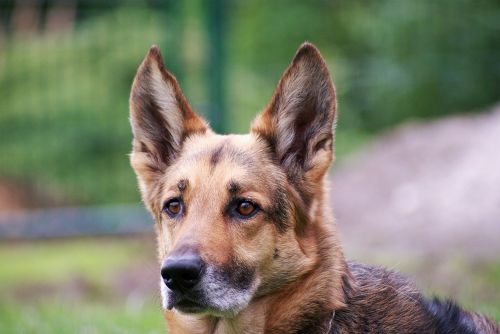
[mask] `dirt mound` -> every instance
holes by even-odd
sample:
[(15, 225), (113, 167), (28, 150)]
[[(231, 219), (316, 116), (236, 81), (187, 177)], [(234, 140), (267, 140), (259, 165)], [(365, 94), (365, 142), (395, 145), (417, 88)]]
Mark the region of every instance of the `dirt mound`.
[(380, 137), (363, 151), (334, 169), (331, 193), (337, 224), (347, 247), (389, 251), (410, 251), (439, 254), (461, 253), (467, 256), (498, 257), (500, 250), (500, 104), (490, 111), (481, 115), (453, 117), (430, 123), (405, 125)]

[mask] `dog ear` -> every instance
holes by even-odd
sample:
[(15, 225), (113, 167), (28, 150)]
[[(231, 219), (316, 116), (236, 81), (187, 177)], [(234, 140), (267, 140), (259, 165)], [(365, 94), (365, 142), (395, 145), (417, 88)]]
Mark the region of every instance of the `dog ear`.
[(133, 142), (133, 150), (131, 156), (131, 163), (138, 177), (142, 194), (165, 170), (174, 160), (180, 151), (184, 140), (192, 134), (202, 134), (210, 131), (205, 121), (192, 110), (182, 93), (178, 83), (174, 76), (165, 69), (158, 46), (152, 46), (138, 70), (132, 86), (130, 98), (130, 120), (134, 137)]
[(264, 110), (254, 121), (252, 125), (252, 132), (256, 134), (268, 142), (278, 161), (286, 171), (289, 178), (295, 185), (304, 185), (309, 189), (322, 180), (329, 166), (333, 156), (333, 127), (336, 109), (336, 100), (334, 87), (326, 65), (318, 50), (312, 44), (304, 43), (298, 50), (291, 64), (281, 78), (270, 102)]

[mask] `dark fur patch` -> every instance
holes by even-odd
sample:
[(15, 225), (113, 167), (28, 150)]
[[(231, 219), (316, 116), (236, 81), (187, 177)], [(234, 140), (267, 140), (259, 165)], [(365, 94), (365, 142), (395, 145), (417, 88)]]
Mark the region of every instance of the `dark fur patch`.
[(273, 254), (273, 259), (278, 259), (280, 255), (279, 253), (279, 249), (275, 248)]
[(187, 179), (183, 179), (179, 181), (177, 185), (178, 188), (181, 193), (185, 190), (189, 182)]
[(353, 263), (348, 263), (351, 276), (344, 278), (343, 283), (347, 306), (335, 313), (331, 334), (358, 333), (415, 333), (450, 334), (499, 333), (495, 326), (490, 321), (483, 317), (463, 310), (455, 304), (449, 301), (442, 302), (437, 299), (428, 302), (411, 282), (399, 274), (380, 268)]
[(222, 269), (222, 274), (228, 282), (229, 284), (238, 289), (243, 290), (248, 289), (253, 281), (255, 274), (255, 270), (247, 265), (236, 260), (232, 259), (229, 264)]
[(241, 187), (236, 181), (232, 180), (229, 183), (228, 187), (228, 191), (232, 194), (234, 194), (238, 193), (241, 189)]
[(336, 311), (332, 333), (433, 333), (428, 331), (428, 322), (423, 315), (422, 298), (404, 278), (394, 273), (386, 271), (380, 268), (351, 263), (349, 263), (349, 270), (352, 276), (344, 279), (344, 283), (349, 285), (343, 289), (351, 295), (346, 295), (347, 308)]
[(211, 166), (215, 166), (220, 160), (222, 156), (224, 147), (225, 147), (225, 144), (222, 144), (222, 145), (215, 149), (212, 153), (210, 158), (210, 162)]
[(457, 305), (450, 301), (441, 301), (435, 297), (432, 301), (426, 303), (426, 307), (433, 321), (438, 333), (447, 334), (458, 333), (467, 334), (479, 333), (473, 329), (474, 325), (468, 315)]
[(274, 222), (277, 228), (280, 233), (285, 233), (289, 226), (288, 219), (288, 203), (287, 196), (283, 188), (278, 188), (274, 193), (272, 199), (272, 205), (268, 211), (268, 218)]
[[(303, 98), (300, 105), (296, 106), (296, 107), (303, 111), (297, 114), (294, 124), (294, 135), (293, 140), (289, 147), (287, 152), (281, 157), (281, 162), (288, 170), (293, 171), (297, 170), (294, 174), (304, 166), (307, 154), (307, 145), (308, 141), (314, 134), (310, 130), (310, 126), (314, 121), (316, 117), (320, 117), (322, 113), (317, 111), (315, 97), (311, 95), (308, 95)], [(298, 175), (293, 175), (293, 177), (298, 177)]]
[(256, 164), (255, 157), (251, 154), (231, 145), (229, 141), (223, 141), (219, 146), (209, 152), (204, 152), (198, 153), (193, 156), (194, 159), (204, 159), (209, 153), (210, 166), (213, 170), (222, 159), (226, 158), (233, 162), (246, 168), (247, 169), (252, 169)]

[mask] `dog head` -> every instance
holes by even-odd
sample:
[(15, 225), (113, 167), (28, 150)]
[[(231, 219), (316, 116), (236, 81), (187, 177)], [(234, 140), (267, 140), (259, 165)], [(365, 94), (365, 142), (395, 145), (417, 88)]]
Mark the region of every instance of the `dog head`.
[(304, 275), (317, 263), (317, 248), (321, 241), (314, 226), (323, 210), (323, 180), (333, 156), (332, 146), (336, 104), (334, 87), (324, 61), (316, 47), (306, 43), (299, 48), (291, 64), (283, 75), (269, 104), (254, 121), (248, 135), (219, 135), (214, 133), (203, 119), (194, 112), (184, 97), (176, 80), (165, 68), (158, 47), (152, 47), (137, 72), (130, 95), (130, 118), (134, 136), (131, 163), (137, 175), (143, 200), (155, 220), (161, 269), (161, 288), (164, 307), (186, 313), (202, 313), (220, 316), (232, 316), (242, 310), (254, 299), (280, 289)]

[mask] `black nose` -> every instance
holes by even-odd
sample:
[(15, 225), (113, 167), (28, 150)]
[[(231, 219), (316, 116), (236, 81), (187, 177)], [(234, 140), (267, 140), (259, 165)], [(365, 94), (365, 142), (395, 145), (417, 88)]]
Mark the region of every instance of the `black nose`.
[(168, 257), (161, 269), (161, 275), (168, 288), (174, 291), (181, 289), (190, 289), (198, 283), (201, 277), (203, 264), (202, 260), (198, 255), (192, 254), (185, 254), (179, 257), (174, 256)]

